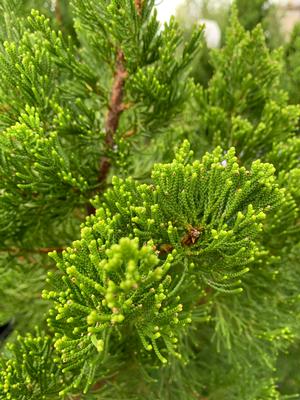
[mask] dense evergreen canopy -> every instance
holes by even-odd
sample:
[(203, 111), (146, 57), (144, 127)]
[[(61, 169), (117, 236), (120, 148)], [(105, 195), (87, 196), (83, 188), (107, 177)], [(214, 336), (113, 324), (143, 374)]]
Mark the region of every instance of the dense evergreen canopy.
[(191, 68), (203, 46), (203, 26), (195, 26), (188, 40), (174, 17), (162, 28), (158, 22), (153, 0), (74, 0), (38, 1), (0, 0), (0, 325), (11, 324), (11, 332), (1, 339), (0, 376), (0, 400), (74, 399), (165, 400), (268, 400), (298, 399), (300, 391), (299, 365), (300, 347), (300, 150), (299, 127), (300, 107), (291, 95), (297, 92), (299, 57), (297, 30), (286, 49), (269, 50), (261, 25), (247, 31), (239, 21), (237, 8), (233, 7), (224, 47), (208, 52), (212, 76), (204, 87), (194, 81)]

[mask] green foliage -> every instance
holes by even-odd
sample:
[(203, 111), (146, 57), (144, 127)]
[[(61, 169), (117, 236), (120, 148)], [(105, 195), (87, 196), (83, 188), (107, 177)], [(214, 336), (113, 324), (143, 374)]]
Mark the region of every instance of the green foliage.
[[(158, 249), (166, 244), (188, 257), (190, 261), (203, 264), (205, 267), (201, 274), (205, 282), (222, 286), (218, 281), (223, 278), (228, 279), (232, 273), (234, 278), (236, 273), (245, 272), (244, 268), (258, 252), (254, 239), (262, 229), (262, 222), (265, 218), (265, 213), (280, 202), (281, 194), (274, 181), (274, 170), (271, 165), (254, 162), (250, 171), (239, 167), (233, 149), (225, 152), (218, 148), (211, 154), (207, 154), (203, 157), (202, 162), (196, 161), (191, 165), (184, 162), (188, 155), (186, 142), (172, 164), (155, 165), (152, 175), (153, 184), (149, 186), (136, 184), (130, 178), (123, 182), (115, 178), (115, 189), (106, 193), (107, 204), (120, 214), (119, 218), (111, 217), (104, 207), (104, 213), (112, 220), (113, 232), (123, 231), (125, 226), (131, 226), (132, 233), (146, 241), (153, 239)], [(231, 286), (228, 282), (225, 287)]]
[(263, 27), (267, 43), (270, 48), (275, 48), (284, 45), (284, 36), (281, 28), (280, 9), (278, 9), (278, 5), (273, 2), (269, 0), (255, 0), (250, 3), (246, 0), (235, 0), (235, 4), (237, 8), (240, 22), (246, 30), (252, 30), (259, 24)]
[(287, 104), (287, 97), (280, 87), (280, 74), (282, 69), (281, 54), (278, 50), (270, 52), (266, 46), (263, 31), (259, 26), (251, 32), (246, 32), (238, 21), (236, 13), (233, 13), (230, 27), (228, 28), (226, 44), (223, 49), (214, 51), (213, 62), (215, 72), (206, 89), (198, 88), (195, 97), (196, 104), (194, 110), (199, 116), (196, 127), (211, 146), (220, 145), (227, 147), (234, 146), (237, 150), (238, 157), (244, 161), (266, 157), (266, 153), (272, 150), (274, 144), (283, 141), (294, 135), (297, 128), (296, 123), (299, 117), (299, 106), (291, 106)]
[(57, 393), (58, 389), (63, 382), (60, 376), (58, 367), (53, 361), (53, 352), (51, 344), (51, 338), (48, 336), (41, 336), (38, 332), (35, 336), (28, 334), (24, 337), (18, 336), (16, 344), (8, 345), (8, 349), (10, 356), (6, 361), (1, 359), (2, 368), (0, 375), (0, 398), (9, 400), (18, 399), (50, 399)]
[[(30, 325), (28, 321), (39, 323), (47, 307), (47, 303), (41, 300), (37, 302), (39, 306), (36, 311), (31, 306), (32, 302), (37, 301), (44, 286), (46, 276), (46, 272), (39, 264), (44, 264), (45, 260), (41, 260), (36, 257), (28, 261), (28, 257), (13, 255), (15, 254), (1, 254), (0, 270), (1, 284), (0, 293), (2, 301), (0, 312), (0, 324), (4, 325), (10, 318), (14, 317), (14, 322), (18, 325), (22, 315), (25, 327), (30, 329)], [(21, 329), (20, 325), (18, 328)]]
[[(62, 258), (56, 254), (52, 255), (61, 273), (49, 276), (56, 290), (44, 292), (44, 298), (54, 300), (55, 307), (50, 312), (49, 325), (55, 333), (55, 347), (61, 354), (64, 371), (89, 365), (89, 374), (97, 360), (106, 357), (112, 342), (120, 340), (125, 348), (134, 347), (126, 336), (130, 331), (131, 342), (139, 342), (142, 359), (148, 358), (143, 353), (153, 351), (164, 365), (172, 355), (182, 357), (177, 351), (178, 338), (176, 332), (193, 321), (193, 309), (199, 300), (199, 296), (207, 285), (220, 292), (231, 293), (241, 293), (241, 277), (248, 272), (251, 265), (265, 255), (257, 241), (263, 229), (264, 214), (285, 201), (274, 180), (274, 169), (271, 165), (254, 162), (250, 171), (238, 166), (233, 148), (225, 153), (219, 148), (203, 157), (202, 162), (186, 163), (192, 155), (186, 142), (171, 164), (155, 165), (152, 175), (153, 183), (149, 185), (136, 183), (131, 179), (124, 180), (114, 179), (114, 188), (105, 194), (106, 201), (97, 211), (95, 216), (90, 216), (81, 233), (81, 240), (76, 242), (62, 254)], [(192, 279), (194, 283), (194, 296), (182, 304), (181, 299)], [(184, 271), (181, 277), (178, 270)], [(199, 322), (199, 316), (194, 319)]]
[[(23, 400), (33, 399), (146, 400), (279, 400), (299, 397), (299, 377), (294, 366), (299, 355), (300, 326), (299, 265), (300, 143), (298, 133), (299, 105), (289, 105), (288, 94), (282, 89), (283, 51), (268, 49), (262, 28), (258, 26), (251, 32), (243, 28), (234, 7), (224, 48), (212, 52), (212, 77), (201, 86), (194, 81), (191, 67), (202, 53), (202, 27), (195, 27), (188, 39), (173, 17), (163, 28), (158, 22), (153, 0), (82, 0), (45, 2), (0, 0), (0, 242), (0, 324), (11, 322), (21, 333), (15, 331), (1, 344), (0, 373), (0, 399)], [(296, 78), (297, 39), (288, 52), (290, 76)], [(252, 3), (247, 20), (241, 19), (248, 29), (261, 16)]]
[[(176, 354), (175, 349), (177, 340), (174, 331), (177, 325), (184, 326), (189, 320), (181, 316), (182, 306), (179, 302), (179, 297), (172, 297), (174, 288), (170, 287), (171, 277), (167, 275), (173, 257), (170, 255), (165, 262), (161, 263), (150, 246), (145, 246), (139, 249), (138, 241), (125, 238), (105, 251), (103, 246), (103, 259), (97, 252), (97, 240), (88, 241), (88, 231), (85, 227), (82, 233), (82, 243), (78, 242), (74, 243), (75, 248), (63, 255), (63, 263), (59, 262), (60, 269), (66, 274), (63, 278), (64, 286), (57, 287), (57, 291), (45, 292), (44, 297), (55, 300), (55, 308), (50, 313), (49, 325), (56, 332), (55, 347), (61, 354), (64, 371), (73, 369), (82, 364), (90, 369), (94, 367), (92, 361), (95, 357), (95, 353), (99, 354), (98, 359), (105, 358), (111, 341), (120, 339), (130, 332), (140, 338), (141, 343), (146, 351), (154, 351), (162, 363), (167, 362), (158, 347), (166, 347), (171, 353)], [(87, 259), (88, 251), (92, 252)], [(59, 282), (55, 275), (55, 283)]]
[(196, 28), (189, 42), (179, 52), (179, 47), (183, 39), (183, 34), (174, 18), (161, 30), (157, 19), (156, 10), (152, 13), (154, 1), (145, 1), (142, 10), (141, 16), (139, 16), (134, 6), (134, 2), (127, 0), (107, 2), (84, 1), (77, 0), (73, 2), (75, 10), (75, 22), (78, 33), (85, 46), (84, 54), (86, 61), (92, 69), (101, 72), (103, 85), (107, 84), (107, 74), (103, 73), (103, 66), (101, 62), (107, 63), (108, 74), (115, 58), (114, 49), (121, 44), (129, 77), (126, 89), (126, 101), (134, 105), (128, 109), (128, 117), (131, 129), (136, 126), (140, 130), (152, 133), (171, 119), (181, 110), (189, 90), (189, 81), (186, 77), (187, 67), (193, 58), (195, 52), (199, 50), (199, 44), (201, 39), (202, 27)]
[[(1, 189), (5, 190), (0, 202), (1, 218), (1, 232), (5, 239), (25, 233), (27, 229), (32, 228), (37, 224), (42, 225), (47, 220), (51, 222), (55, 218), (56, 223), (70, 214), (75, 207), (87, 201), (88, 192), (96, 182), (88, 183), (84, 176), (84, 171), (88, 174), (90, 165), (73, 154), (72, 159), (68, 159), (54, 131), (48, 137), (40, 125), (40, 121), (34, 110), (27, 108), (29, 115), (24, 114), (21, 118), (26, 122), (18, 123), (4, 131), (0, 139), (2, 155), (1, 176)], [(33, 220), (30, 212), (36, 213), (37, 219)], [(81, 172), (77, 176), (76, 170)]]
[(266, 17), (268, 6), (270, 6), (269, 1), (263, 0), (256, 0), (250, 3), (245, 0), (236, 0), (236, 5), (239, 12), (240, 20), (241, 24), (248, 30), (251, 30), (257, 26), (257, 24), (261, 23), (264, 19)]

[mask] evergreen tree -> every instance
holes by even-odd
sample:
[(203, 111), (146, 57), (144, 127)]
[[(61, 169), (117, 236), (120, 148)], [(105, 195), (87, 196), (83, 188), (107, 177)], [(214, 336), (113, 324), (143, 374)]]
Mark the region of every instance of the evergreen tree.
[(57, 0), (52, 2), (1, 0), (0, 89), (0, 255), (1, 293), (0, 324), (10, 323), (14, 329), (1, 345), (0, 400), (68, 399), (257, 400), (298, 398), (299, 377), (289, 372), (299, 348), (300, 331), (299, 260), (300, 143), (297, 133), (300, 110), (298, 105), (288, 105), (288, 96), (280, 87), (282, 68), (282, 51), (268, 51), (261, 27), (247, 33), (240, 24), (234, 10), (224, 49), (213, 52), (214, 75), (204, 89), (193, 81), (189, 67), (202, 47), (202, 27), (196, 27), (187, 42), (173, 17), (162, 29), (158, 22), (153, 0), (73, 0), (71, 4)]

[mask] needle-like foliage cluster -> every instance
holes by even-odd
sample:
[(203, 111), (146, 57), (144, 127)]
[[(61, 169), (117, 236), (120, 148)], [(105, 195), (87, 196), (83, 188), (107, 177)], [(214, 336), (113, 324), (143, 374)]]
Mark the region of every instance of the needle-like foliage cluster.
[(283, 76), (283, 51), (267, 49), (262, 27), (247, 32), (242, 26), (234, 7), (224, 47), (211, 52), (213, 74), (205, 88), (194, 82), (190, 68), (202, 46), (202, 26), (195, 27), (188, 42), (174, 17), (163, 27), (159, 24), (153, 0), (130, 0), (16, 1), (0, 0), (0, 296), (0, 323), (13, 326), (12, 332), (1, 339), (0, 376), (0, 400), (106, 399), (131, 400), (281, 400), (300, 396), (299, 378), (294, 372), (300, 345), (300, 256), (299, 237), (300, 172), (299, 105), (290, 103)]

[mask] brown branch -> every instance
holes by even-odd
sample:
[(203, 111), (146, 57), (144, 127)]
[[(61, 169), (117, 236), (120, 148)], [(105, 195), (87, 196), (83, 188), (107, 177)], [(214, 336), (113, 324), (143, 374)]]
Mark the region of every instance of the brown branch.
[(57, 251), (55, 252), (62, 253), (64, 249), (65, 248), (53, 247), (47, 247), (45, 248), (28, 249), (24, 248), (13, 248), (1, 249), (0, 252), (8, 252), (17, 254), (22, 252), (25, 253), (45, 254), (47, 254), (50, 252)]
[(197, 304), (199, 305), (203, 305), (207, 303), (208, 301), (208, 297), (213, 293), (213, 289), (211, 287), (207, 287), (203, 290), (205, 291), (205, 295), (199, 299), (199, 300)]
[(116, 69), (114, 81), (112, 89), (111, 96), (108, 113), (105, 124), (105, 129), (106, 133), (105, 142), (108, 146), (108, 147), (113, 148), (114, 144), (114, 135), (118, 128), (120, 118), (123, 111), (124, 111), (123, 98), (125, 81), (128, 75), (124, 65), (124, 55), (123, 51), (119, 49), (117, 52), (116, 63)]
[[(121, 116), (124, 110), (128, 108), (129, 106), (123, 103), (124, 92), (124, 88), (128, 72), (126, 72), (124, 54), (121, 48), (117, 49), (116, 59), (115, 74), (110, 99), (108, 112), (105, 123), (105, 139), (106, 149), (108, 153), (114, 149), (115, 143), (115, 135), (118, 129)], [(111, 168), (111, 157), (108, 155), (104, 155), (100, 160), (98, 182), (101, 184), (105, 183)], [(143, 0), (134, 0), (135, 6), (138, 13), (141, 17), (143, 4)], [(90, 204), (86, 206), (88, 215), (95, 214), (95, 208)]]
[(141, 17), (142, 11), (143, 0), (135, 0), (135, 5), (138, 13)]
[(63, 20), (62, 15), (60, 0), (56, 0), (55, 3), (55, 16), (57, 21), (59, 25), (62, 25)]
[[(46, 254), (50, 252), (56, 251), (58, 253), (62, 253), (64, 250), (64, 248), (52, 247), (48, 247), (46, 248), (32, 249), (36, 252), (42, 254)], [(30, 251), (32, 251), (31, 249)]]
[[(116, 61), (116, 66), (114, 80), (111, 93), (108, 112), (105, 123), (105, 140), (106, 148), (108, 152), (113, 150), (115, 145), (115, 135), (119, 126), (121, 115), (127, 106), (123, 104), (124, 90), (125, 82), (128, 75), (124, 63), (124, 53), (120, 48), (117, 52)], [(111, 158), (105, 155), (100, 159), (100, 163), (98, 179), (98, 183), (105, 183), (111, 167)], [(95, 208), (90, 204), (88, 204), (87, 209), (88, 215), (95, 214)]]

